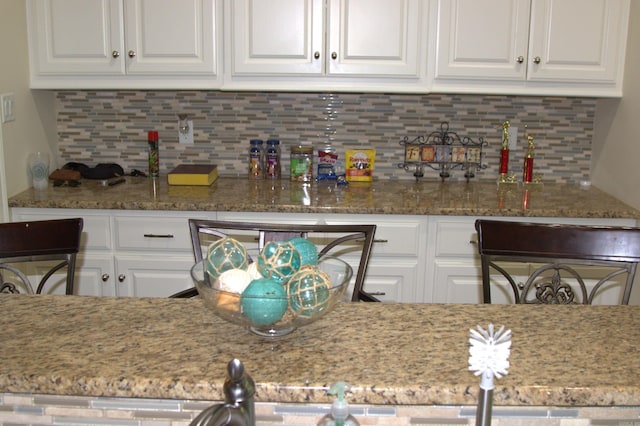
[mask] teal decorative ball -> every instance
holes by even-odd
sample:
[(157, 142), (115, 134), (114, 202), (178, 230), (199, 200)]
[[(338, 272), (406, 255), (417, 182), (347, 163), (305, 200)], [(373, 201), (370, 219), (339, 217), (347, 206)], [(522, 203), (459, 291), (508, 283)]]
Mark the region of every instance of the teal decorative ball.
[(305, 238), (299, 237), (295, 237), (287, 240), (292, 243), (299, 253), (301, 258), (301, 265), (318, 265), (318, 251), (316, 245), (310, 241)]
[(216, 241), (208, 247), (207, 253), (206, 272), (215, 280), (224, 272), (231, 269), (246, 269), (248, 265), (248, 257), (246, 249), (243, 244), (233, 238), (226, 237)]
[(300, 268), (301, 264), (300, 254), (291, 242), (271, 242), (266, 243), (258, 258), (258, 271), (264, 277), (271, 278), (277, 281), (282, 285), (288, 278)]
[(316, 266), (306, 265), (290, 277), (287, 283), (287, 292), (292, 310), (302, 317), (312, 317), (320, 313), (326, 309), (329, 303), (331, 283), (329, 276)]
[(252, 281), (249, 285), (243, 292), (241, 298), (241, 303), (242, 313), (256, 325), (270, 325), (280, 320), (288, 308), (288, 303), (285, 290), (281, 283), (269, 278), (261, 278)]

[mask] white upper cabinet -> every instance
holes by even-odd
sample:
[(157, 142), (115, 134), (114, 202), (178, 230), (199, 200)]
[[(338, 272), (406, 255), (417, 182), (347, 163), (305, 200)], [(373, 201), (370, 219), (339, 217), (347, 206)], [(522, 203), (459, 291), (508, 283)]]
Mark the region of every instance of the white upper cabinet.
[(453, 92), (507, 94), (605, 96), (622, 96), (622, 80), (629, 14), (629, 0), (438, 0), (437, 49), (432, 90), (439, 92)]
[(215, 0), (28, 0), (28, 29), (30, 54), (31, 88), (215, 88), (221, 85), (221, 64), (219, 59), (221, 38), (221, 14)]
[(225, 88), (291, 90), (330, 90), (395, 91), (426, 91), (426, 50), (428, 22), (428, 2), (424, 0), (226, 0), (226, 12), (225, 44), (228, 48), (225, 54)]

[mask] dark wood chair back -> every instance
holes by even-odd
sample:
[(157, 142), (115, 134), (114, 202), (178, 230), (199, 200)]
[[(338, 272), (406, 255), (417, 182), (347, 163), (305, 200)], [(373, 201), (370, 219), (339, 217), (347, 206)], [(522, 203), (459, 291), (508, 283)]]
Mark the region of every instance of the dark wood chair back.
[[(379, 302), (378, 299), (364, 291), (364, 281), (371, 253), (376, 229), (376, 225), (358, 224), (353, 225), (297, 224), (252, 223), (225, 221), (217, 221), (190, 219), (189, 223), (194, 254), (196, 262), (201, 261), (205, 255), (207, 247), (218, 238), (233, 237), (249, 246), (254, 245), (261, 250), (268, 241), (282, 241), (295, 237), (311, 238), (319, 248), (318, 257), (326, 255), (340, 256), (357, 254), (358, 261), (351, 301), (364, 301)], [(171, 297), (192, 297), (197, 295), (197, 290), (193, 288), (179, 293)]]
[[(477, 220), (475, 224), (478, 235), (478, 247), (481, 258), (483, 294), (483, 303), (491, 303), (492, 272), (497, 272), (507, 280), (512, 291), (515, 303), (548, 303), (552, 304), (575, 303), (591, 304), (598, 292), (623, 280), (623, 289), (619, 304), (628, 304), (637, 265), (640, 260), (640, 229), (635, 228), (546, 224), (488, 220)], [(518, 282), (508, 271), (508, 266), (507, 262), (526, 262), (531, 270), (525, 282)], [(592, 286), (584, 276), (583, 271), (595, 269), (606, 272), (595, 280)]]
[[(83, 227), (83, 218), (77, 218), (67, 219), (4, 223), (0, 224), (0, 275), (12, 275), (13, 279), (17, 279), (21, 283), (15, 283), (2, 279), (0, 292), (19, 292), (21, 286), (27, 293), (36, 294), (41, 294), (50, 277), (66, 266), (65, 294), (70, 295), (74, 293), (74, 281), (76, 258), (80, 245), (80, 240)], [(26, 273), (21, 270), (20, 266), (28, 262), (42, 262), (59, 260), (60, 262), (48, 270), (39, 281), (38, 286), (34, 289)], [(4, 270), (5, 274), (1, 274)]]

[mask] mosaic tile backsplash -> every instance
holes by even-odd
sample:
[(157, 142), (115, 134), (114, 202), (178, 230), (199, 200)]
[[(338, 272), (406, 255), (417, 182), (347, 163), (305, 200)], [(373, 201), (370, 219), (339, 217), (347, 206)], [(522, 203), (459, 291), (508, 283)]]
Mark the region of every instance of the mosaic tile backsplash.
[[(57, 125), (61, 162), (76, 161), (91, 165), (108, 162), (119, 163), (127, 172), (132, 169), (147, 170), (147, 130), (158, 130), (160, 142), (160, 173), (165, 173), (180, 163), (217, 163), (221, 175), (246, 176), (249, 140), (275, 138), (281, 140), (283, 176), (288, 176), (289, 148), (302, 142), (320, 147), (329, 142), (337, 151), (343, 164), (346, 148), (376, 148), (374, 179), (414, 179), (412, 173), (398, 167), (404, 160), (404, 148), (399, 142), (406, 136), (412, 138), (439, 130), (442, 122), (449, 122), (449, 130), (476, 140), (482, 136), (489, 144), (483, 149), (486, 168), (476, 173), (476, 180), (496, 180), (498, 173), (502, 131), (501, 126), (506, 119), (518, 128), (518, 147), (511, 151), (510, 170), (521, 176), (526, 145), (524, 125), (534, 137), (536, 145), (534, 171), (546, 182), (573, 183), (590, 179), (591, 156), (596, 100), (591, 98), (490, 96), (477, 95), (342, 94), (195, 91), (58, 91), (56, 95)], [(178, 140), (178, 114), (187, 114), (194, 127), (194, 145), (180, 144)], [(424, 180), (439, 180), (438, 171), (426, 169)], [(450, 180), (464, 180), (463, 172), (454, 169)]]

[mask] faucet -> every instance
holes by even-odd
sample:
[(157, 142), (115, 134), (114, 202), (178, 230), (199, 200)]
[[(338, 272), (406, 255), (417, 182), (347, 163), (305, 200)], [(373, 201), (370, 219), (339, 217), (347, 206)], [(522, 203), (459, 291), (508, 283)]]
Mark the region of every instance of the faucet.
[(224, 383), (223, 390), (225, 397), (225, 403), (213, 405), (200, 413), (190, 424), (190, 426), (221, 426), (225, 425), (234, 426), (255, 426), (255, 403), (254, 399), (255, 389), (255, 382), (245, 371), (242, 362), (234, 358), (227, 364), (227, 378)]

